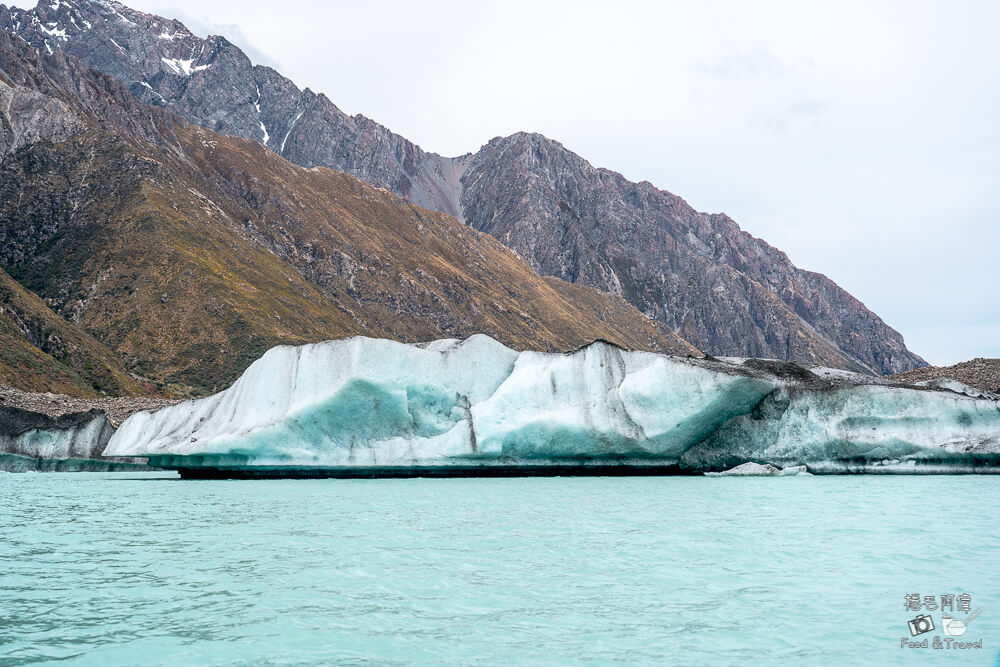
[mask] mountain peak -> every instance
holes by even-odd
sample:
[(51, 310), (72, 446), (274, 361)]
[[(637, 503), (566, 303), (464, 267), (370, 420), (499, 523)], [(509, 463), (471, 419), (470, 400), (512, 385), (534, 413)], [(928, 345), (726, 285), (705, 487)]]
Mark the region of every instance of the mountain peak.
[(538, 272), (621, 295), (646, 314), (712, 354), (794, 359), (875, 372), (897, 372), (925, 363), (906, 348), (900, 335), (835, 284), (794, 266), (783, 253), (742, 231), (728, 216), (699, 213), (679, 197), (647, 183), (634, 184), (616, 172), (597, 168), (559, 143), (538, 133), (522, 132), (495, 138), (473, 155), (450, 159), (428, 152), (363, 115), (346, 116), (324, 95), (301, 89), (273, 69), (253, 65), (245, 54), (225, 39), (199, 39), (177, 22), (138, 12), (110, 0), (50, 1), (29, 12), (0, 10), (0, 26), (45, 51), (62, 50), (121, 80), (141, 102), (171, 109), (197, 125), (260, 142), (290, 161), (306, 167), (323, 166), (346, 172), (427, 208), (448, 213), (481, 231), (486, 231), (526, 259)]
[[(448, 215), (415, 207), (395, 194), (339, 172), (295, 166), (252, 140), (219, 134), (138, 102), (121, 81), (90, 69), (64, 52), (49, 56), (4, 32), (0, 37), (0, 216), (0, 267), (47, 303), (7, 289), (0, 270), (0, 379), (36, 377), (32, 385), (62, 389), (135, 391), (129, 371), (178, 393), (223, 387), (268, 347), (363, 334), (411, 342), (484, 333), (522, 349), (570, 349), (595, 338), (609, 338), (625, 346), (697, 354), (694, 348), (617, 297), (539, 275), (490, 236), (474, 231)], [(97, 366), (106, 351), (74, 334), (78, 327), (111, 348), (119, 362)], [(61, 365), (62, 353), (77, 355), (77, 365)]]

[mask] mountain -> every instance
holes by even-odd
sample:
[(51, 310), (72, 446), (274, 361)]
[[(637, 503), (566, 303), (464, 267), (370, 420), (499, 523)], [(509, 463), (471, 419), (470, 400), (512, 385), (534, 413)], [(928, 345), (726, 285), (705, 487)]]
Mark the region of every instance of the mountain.
[(782, 252), (740, 230), (728, 216), (699, 213), (680, 198), (646, 183), (633, 184), (615, 172), (596, 168), (555, 142), (537, 134), (520, 134), (492, 141), (469, 161), (462, 200), (467, 219), (478, 228), (504, 241), (541, 272), (622, 295), (651, 318), (661, 321), (704, 350), (713, 354), (790, 359), (877, 373), (925, 363), (906, 349), (901, 336), (825, 276), (797, 269)]
[(252, 64), (243, 52), (223, 37), (199, 38), (179, 22), (135, 11), (111, 0), (75, 0), (71, 3), (42, 1), (34, 10), (0, 7), (0, 26), (46, 52), (62, 50), (127, 83), (139, 100), (169, 108), (190, 121), (219, 132), (255, 140), (301, 166), (328, 166), (392, 191), (420, 205), (451, 214), (515, 250), (536, 272), (617, 294), (705, 351), (717, 355), (778, 357), (878, 373), (894, 373), (927, 364), (905, 347), (902, 336), (826, 276), (796, 268), (784, 253), (746, 233), (728, 216), (699, 213), (677, 196), (646, 183), (633, 183), (616, 173), (594, 167), (558, 143), (538, 135), (522, 133), (490, 141), (476, 153), (450, 159), (426, 151), (364, 116), (343, 114), (326, 96), (299, 88), (271, 68)]
[(221, 133), (255, 139), (291, 161), (307, 167), (326, 166), (352, 173), (368, 182), (391, 190), (425, 207), (459, 216), (461, 208), (453, 198), (461, 162), (426, 153), (410, 142), (363, 116), (350, 117), (342, 112), (324, 95), (301, 89), (270, 67), (257, 66), (237, 47), (221, 36), (196, 37), (180, 22), (140, 12), (113, 1), (88, 0), (68, 2), (44, 0), (31, 11), (0, 5), (0, 29), (16, 34), (44, 52), (65, 51), (98, 70), (125, 81), (140, 101), (169, 108), (191, 122)]
[(224, 387), (269, 347), (363, 334), (412, 342), (484, 332), (521, 349), (570, 349), (601, 337), (630, 348), (697, 354), (697, 350), (664, 326), (651, 321), (619, 297), (549, 277), (542, 278), (504, 245), (442, 213), (426, 210), (352, 176), (322, 168), (306, 169), (292, 164), (253, 141), (192, 126), (172, 112), (140, 103), (119, 80), (95, 71), (60, 51), (49, 57), (9, 34), (0, 32), (0, 266), (62, 316), (110, 348), (130, 372), (153, 381), (172, 396)]

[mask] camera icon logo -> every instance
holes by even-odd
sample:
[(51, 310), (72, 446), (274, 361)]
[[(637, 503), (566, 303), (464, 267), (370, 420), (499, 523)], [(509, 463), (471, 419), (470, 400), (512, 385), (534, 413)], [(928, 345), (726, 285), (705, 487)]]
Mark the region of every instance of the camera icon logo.
[(918, 615), (917, 617), (907, 622), (912, 637), (932, 631), (936, 628), (931, 617), (927, 615)]

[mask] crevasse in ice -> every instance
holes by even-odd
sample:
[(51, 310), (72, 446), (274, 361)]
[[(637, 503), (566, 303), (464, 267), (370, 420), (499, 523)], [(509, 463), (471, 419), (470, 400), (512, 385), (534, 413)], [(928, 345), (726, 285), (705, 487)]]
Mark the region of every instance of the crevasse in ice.
[(228, 467), (355, 468), (591, 464), (674, 465), (693, 470), (720, 470), (748, 461), (829, 471), (872, 469), (907, 472), (913, 467), (995, 467), (1000, 449), (1000, 407), (996, 401), (944, 389), (907, 387), (868, 377), (812, 371), (784, 361), (685, 359), (623, 349), (600, 341), (570, 353), (517, 352), (479, 334), (463, 341), (445, 340), (419, 346), (359, 337), (297, 347), (273, 347), (228, 389), (212, 396), (132, 416), (115, 432), (104, 455), (155, 457), (151, 462), (170, 467)]

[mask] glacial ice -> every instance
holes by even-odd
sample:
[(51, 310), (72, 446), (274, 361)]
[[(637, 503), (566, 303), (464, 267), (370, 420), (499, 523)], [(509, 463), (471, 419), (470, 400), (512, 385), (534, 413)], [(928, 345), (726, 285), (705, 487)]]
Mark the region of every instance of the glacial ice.
[(724, 477), (729, 476), (750, 476), (754, 477), (763, 476), (781, 476), (782, 470), (770, 464), (760, 464), (752, 462), (747, 462), (725, 471), (721, 472), (705, 472), (706, 476)]
[(810, 475), (805, 465), (797, 466), (793, 466), (782, 469), (770, 464), (760, 464), (753, 462), (747, 462), (725, 471), (719, 472), (710, 471), (703, 473), (707, 476), (714, 477), (724, 477), (735, 476), (739, 477), (780, 476), (789, 476)]
[(69, 471), (90, 470), (97, 471), (135, 469), (146, 462), (133, 459), (120, 459), (110, 460), (102, 458), (102, 453), (115, 430), (104, 413), (97, 411), (70, 414), (54, 417), (15, 408), (0, 407), (0, 471), (18, 472), (31, 471)]
[(34, 427), (17, 433), (9, 432), (5, 429), (0, 430), (0, 453), (38, 459), (82, 459), (99, 458), (100, 453), (110, 438), (113, 430), (107, 418), (102, 414), (94, 414), (63, 425), (57, 424), (55, 419), (51, 425)]
[(944, 462), (967, 465), (995, 458), (1000, 450), (1000, 407), (995, 401), (972, 398), (958, 393), (910, 389), (887, 385), (872, 384), (835, 387), (823, 390), (804, 391), (796, 386), (780, 386), (750, 412), (733, 419), (683, 455), (683, 465), (694, 468), (728, 467), (749, 460), (761, 460), (780, 466), (808, 464), (812, 470), (825, 472), (846, 471), (858, 466), (879, 466), (882, 472), (890, 472), (890, 467), (911, 462), (939, 465)]
[(723, 470), (748, 462), (791, 468), (806, 465), (811, 472), (1000, 470), (1000, 403), (946, 389), (910, 387), (866, 376), (811, 370), (783, 361), (687, 359), (623, 349), (601, 340), (570, 353), (517, 352), (484, 335), (463, 340), (445, 340), (419, 345), (359, 337), (296, 347), (273, 347), (226, 390), (209, 397), (133, 415), (112, 435), (105, 456), (149, 456), (151, 465), (185, 469), (361, 470), (474, 469), (552, 466), (578, 469), (596, 466), (659, 467), (701, 472)]

